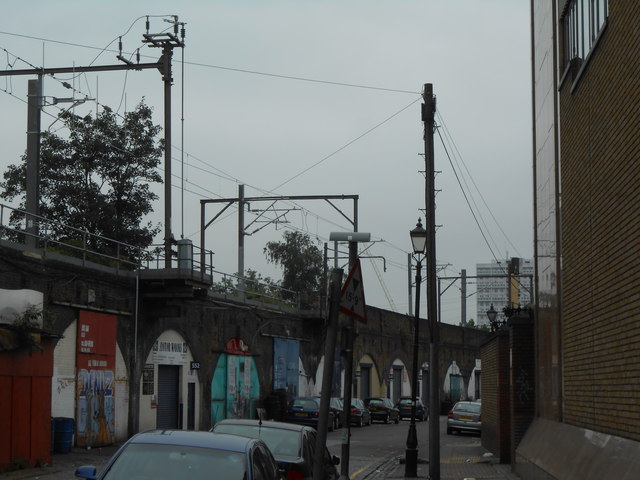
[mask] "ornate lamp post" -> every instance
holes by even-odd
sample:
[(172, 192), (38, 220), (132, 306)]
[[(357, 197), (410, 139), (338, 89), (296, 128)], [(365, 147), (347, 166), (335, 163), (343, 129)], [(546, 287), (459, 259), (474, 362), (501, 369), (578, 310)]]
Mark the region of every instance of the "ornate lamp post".
[(418, 459), (416, 423), (415, 424), (416, 408), (418, 365), (419, 322), (419, 310), (421, 278), (422, 259), (425, 249), (427, 234), (419, 218), (416, 228), (410, 231), (410, 235), (414, 252), (417, 261), (415, 282), (416, 286), (415, 303), (414, 337), (413, 348), (412, 383), (412, 405), (410, 425), (406, 443), (405, 464), (405, 477), (417, 477), (417, 467)]
[(490, 323), (491, 331), (493, 332), (497, 331), (500, 327), (500, 322), (497, 322), (496, 319), (498, 313), (499, 312), (495, 310), (493, 303), (492, 302), (489, 309), (486, 313)]

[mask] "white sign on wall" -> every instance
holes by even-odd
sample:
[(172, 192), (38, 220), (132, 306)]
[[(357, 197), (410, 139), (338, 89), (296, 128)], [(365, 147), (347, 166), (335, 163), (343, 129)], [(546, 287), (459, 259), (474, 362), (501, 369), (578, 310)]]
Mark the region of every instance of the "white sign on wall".
[(161, 340), (156, 340), (152, 349), (152, 363), (160, 364), (175, 365), (186, 363), (188, 358), (188, 347), (186, 342)]

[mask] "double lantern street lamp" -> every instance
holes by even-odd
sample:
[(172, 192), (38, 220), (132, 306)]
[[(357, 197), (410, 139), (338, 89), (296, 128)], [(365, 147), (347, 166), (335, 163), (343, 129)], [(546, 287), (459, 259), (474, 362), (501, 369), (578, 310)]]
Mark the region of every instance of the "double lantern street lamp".
[(493, 303), (492, 302), (489, 309), (486, 313), (490, 324), (491, 332), (495, 332), (505, 325), (506, 322), (497, 320), (498, 311), (495, 310)]
[(416, 407), (418, 383), (418, 353), (419, 331), (419, 314), (421, 277), (422, 259), (422, 254), (424, 256), (427, 237), (427, 232), (423, 227), (420, 218), (415, 228), (410, 231), (410, 235), (413, 249), (417, 261), (415, 283), (416, 287), (415, 302), (414, 336), (413, 349), (412, 382), (411, 393), (412, 391), (412, 402), (411, 419), (406, 443), (405, 464), (405, 477), (417, 477), (418, 452), (417, 448), (416, 415)]

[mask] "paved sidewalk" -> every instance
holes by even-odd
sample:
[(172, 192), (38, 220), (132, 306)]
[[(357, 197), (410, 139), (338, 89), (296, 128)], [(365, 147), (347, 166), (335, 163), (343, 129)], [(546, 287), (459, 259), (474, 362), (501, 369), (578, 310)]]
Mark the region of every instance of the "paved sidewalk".
[[(496, 458), (488, 454), (486, 456), (465, 458), (457, 457), (441, 458), (440, 469), (440, 480), (464, 480), (468, 479), (483, 480), (520, 480), (519, 476), (511, 472), (511, 465), (499, 464)], [(405, 467), (402, 457), (395, 457), (386, 461), (378, 467), (357, 478), (357, 480), (378, 480), (382, 479), (391, 480), (405, 479), (404, 473)], [(420, 459), (418, 466), (418, 479), (429, 479), (429, 462)]]
[(88, 465), (95, 465), (99, 472), (115, 452), (116, 452), (120, 445), (111, 445), (111, 446), (89, 449), (76, 447), (71, 449), (70, 453), (56, 453), (52, 455), (52, 461), (50, 465), (14, 471), (0, 474), (0, 480), (69, 480), (74, 478), (74, 472), (79, 466)]

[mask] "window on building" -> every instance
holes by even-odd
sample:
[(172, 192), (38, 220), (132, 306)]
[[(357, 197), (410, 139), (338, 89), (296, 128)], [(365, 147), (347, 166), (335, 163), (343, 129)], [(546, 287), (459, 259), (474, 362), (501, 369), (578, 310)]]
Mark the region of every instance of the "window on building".
[(143, 388), (142, 395), (154, 395), (154, 364), (145, 364), (143, 372), (143, 381), (142, 390)]
[(594, 45), (599, 35), (605, 24), (608, 13), (608, 0), (570, 0), (567, 4), (563, 18), (564, 50), (564, 64), (566, 69), (574, 61), (579, 65), (584, 61)]

